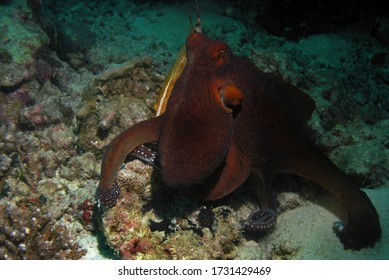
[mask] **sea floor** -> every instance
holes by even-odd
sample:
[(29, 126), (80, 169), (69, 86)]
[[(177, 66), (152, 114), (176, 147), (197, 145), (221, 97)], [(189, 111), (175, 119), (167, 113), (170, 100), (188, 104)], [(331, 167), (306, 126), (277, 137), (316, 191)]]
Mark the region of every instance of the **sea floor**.
[(344, 250), (332, 230), (332, 224), (340, 218), (334, 213), (339, 213), (336, 204), (332, 198), (326, 195), (321, 195), (315, 203), (309, 202), (302, 206), (284, 213), (278, 217), (277, 225), (272, 233), (256, 243), (253, 241), (248, 241), (239, 252), (239, 256), (243, 259), (258, 259), (262, 257), (257, 252), (263, 252), (263, 247), (268, 248), (272, 244), (279, 247), (278, 252), (286, 254), (289, 252), (292, 256), (291, 259), (310, 260), (346, 260), (383, 259), (387, 260), (389, 257), (389, 248), (385, 245), (388, 241), (388, 229), (389, 224), (387, 219), (385, 219), (385, 214), (388, 210), (387, 203), (389, 192), (388, 188), (379, 188), (381, 189), (370, 190), (366, 191), (375, 206), (381, 218), (381, 224), (383, 232), (381, 239), (374, 248), (363, 249), (357, 252), (349, 250)]
[(379, 214), (382, 228), (382, 237), (375, 247), (357, 251), (345, 250), (332, 230), (332, 224), (342, 216), (341, 208), (334, 199), (308, 182), (291, 176), (277, 180), (275, 191), (280, 207), (276, 227), (263, 236), (246, 236), (239, 228), (239, 222), (258, 206), (248, 185), (216, 203), (195, 202), (168, 191), (162, 195), (150, 168), (140, 163), (127, 164), (118, 175), (123, 190), (131, 192), (118, 205), (104, 213), (98, 213), (97, 223), (90, 219), (96, 215), (94, 204), (103, 150), (112, 138), (126, 128), (154, 115), (153, 105), (157, 99), (158, 93), (191, 28), (189, 17), (196, 18), (195, 6), (192, 1), (170, 4), (132, 1), (48, 1), (36, 7), (30, 3), (40, 2), (16, 0), (0, 4), (0, 259), (113, 259), (122, 258), (213, 259), (389, 259), (389, 113), (389, 60), (388, 45), (368, 31), (352, 26), (335, 32), (310, 35), (294, 41), (272, 35), (264, 29), (248, 22), (256, 16), (251, 14), (244, 15), (233, 5), (222, 5), (217, 2), (200, 1), (203, 30), (208, 36), (226, 41), (235, 54), (247, 56), (263, 71), (272, 73), (299, 87), (316, 101), (316, 109), (309, 123), (313, 137), (320, 148), (368, 194)]

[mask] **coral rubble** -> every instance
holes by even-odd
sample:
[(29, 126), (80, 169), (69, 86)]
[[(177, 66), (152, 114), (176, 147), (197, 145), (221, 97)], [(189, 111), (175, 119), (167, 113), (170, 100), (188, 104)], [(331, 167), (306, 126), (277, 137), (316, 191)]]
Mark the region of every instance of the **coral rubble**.
[(20, 201), (16, 204), (10, 203), (0, 206), (0, 259), (44, 259), (48, 260), (53, 259), (78, 259), (85, 255), (86, 251), (80, 248), (74, 235), (67, 230), (66, 225), (57, 222), (53, 214), (39, 207), (39, 198), (34, 201), (31, 198), (24, 201)]
[[(277, 178), (273, 182), (278, 202), (278, 224), (266, 235), (251, 236), (242, 231), (241, 222), (259, 205), (250, 181), (221, 201), (207, 202), (195, 200), (190, 191), (170, 190), (159, 179), (158, 170), (135, 160), (125, 164), (116, 179), (121, 191), (119, 202), (113, 207), (103, 211), (94, 204), (103, 150), (116, 135), (131, 125), (153, 116), (153, 105), (166, 73), (187, 34), (187, 16), (181, 10), (189, 10), (188, 2), (172, 7), (135, 1), (108, 1), (100, 4), (95, 1), (32, 1), (17, 0), (0, 2), (0, 259), (59, 259), (102, 258), (102, 252), (92, 256), (86, 245), (98, 231), (104, 236), (104, 241), (120, 259), (252, 259), (345, 258), (383, 258), (380, 248), (360, 253), (344, 253), (331, 231), (331, 224), (341, 212), (332, 201), (308, 182), (289, 176)], [(204, 31), (212, 37), (226, 40), (237, 53), (247, 56), (261, 69), (279, 76), (302, 89), (315, 99), (316, 110), (309, 124), (312, 136), (325, 153), (360, 186), (371, 189), (369, 195), (383, 194), (380, 200), (385, 200), (388, 178), (389, 153), (388, 126), (388, 20), (385, 16), (374, 18), (378, 23), (370, 29), (329, 29), (334, 32), (309, 36), (315, 27), (310, 25), (294, 26), (289, 30), (277, 25), (273, 31), (268, 26), (275, 14), (259, 19), (260, 10), (253, 10), (248, 3), (226, 1), (224, 6), (209, 2), (210, 8), (204, 6)], [(274, 36), (254, 26), (258, 22), (273, 32), (295, 40)], [(382, 223), (386, 221), (386, 210), (381, 209)], [(345, 16), (353, 18), (357, 13), (354, 9)], [(274, 0), (259, 4), (271, 7)], [(318, 237), (310, 236), (315, 228)], [(334, 246), (327, 249), (321, 242)], [(242, 13), (248, 26), (242, 23)], [(329, 215), (323, 208), (331, 210)]]

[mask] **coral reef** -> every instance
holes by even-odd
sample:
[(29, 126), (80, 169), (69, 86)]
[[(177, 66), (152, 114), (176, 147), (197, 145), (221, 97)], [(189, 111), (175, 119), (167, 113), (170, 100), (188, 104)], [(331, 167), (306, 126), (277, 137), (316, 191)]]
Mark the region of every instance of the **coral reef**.
[[(191, 2), (168, 6), (161, 2), (117, 1), (55, 1), (15, 0), (1, 2), (0, 9), (0, 259), (57, 259), (102, 258), (101, 244), (97, 244), (95, 230), (101, 230), (107, 244), (121, 259), (212, 259), (389, 258), (385, 253), (386, 236), (376, 247), (359, 253), (344, 251), (331, 231), (331, 225), (342, 213), (332, 201), (308, 182), (291, 177), (276, 178), (273, 183), (278, 201), (278, 222), (273, 231), (261, 236), (251, 236), (242, 231), (241, 222), (259, 205), (250, 182), (223, 200), (211, 203), (194, 200), (190, 192), (167, 189), (159, 180), (158, 171), (138, 161), (129, 162), (120, 170), (117, 180), (122, 192), (119, 203), (103, 213), (94, 204), (102, 152), (111, 139), (126, 128), (153, 115), (153, 104), (162, 82), (189, 30), (187, 11), (195, 11)], [(282, 29), (290, 21), (288, 16), (274, 26), (274, 33), (301, 39), (293, 42), (253, 27), (260, 21), (271, 22), (276, 13), (260, 19), (258, 5), (267, 5), (271, 2), (239, 1), (208, 2), (202, 9), (204, 32), (212, 37), (226, 40), (236, 53), (247, 56), (263, 70), (277, 75), (303, 89), (315, 99), (317, 107), (310, 124), (315, 140), (334, 162), (348, 173), (358, 185), (368, 188), (367, 193), (380, 205), (387, 204), (388, 161), (388, 90), (387, 17), (374, 18), (368, 25), (372, 29), (342, 29), (333, 33), (304, 37), (316, 27), (311, 24)], [(379, 209), (383, 226), (387, 225), (387, 209), (381, 205)], [(351, 10), (345, 15), (350, 19), (355, 18), (356, 10)], [(115, 258), (104, 251), (104, 257)]]
[[(339, 123), (343, 123), (353, 119), (360, 119), (368, 123), (374, 123), (388, 116), (388, 98), (383, 95), (388, 89), (388, 73), (386, 68), (378, 65), (381, 63), (387, 65), (387, 59), (379, 44), (366, 44), (373, 39), (370, 35), (358, 36), (351, 32), (344, 31), (343, 33), (335, 33), (314, 35), (296, 42), (291, 42), (278, 38), (273, 38), (269, 41), (257, 44), (255, 49), (251, 53), (250, 57), (259, 68), (266, 72), (274, 73), (307, 92), (316, 101), (316, 110), (320, 118), (320, 124), (326, 131)], [(374, 56), (379, 62), (374, 63)], [(366, 45), (363, 49), (360, 45)]]
[(293, 256), (297, 254), (296, 253), (298, 250), (298, 248), (294, 247), (291, 243), (290, 241), (285, 241), (281, 243), (270, 247), (267, 252), (267, 257), (266, 255), (265, 259), (280, 260), (294, 259), (293, 258)]
[[(225, 259), (234, 257), (235, 243), (241, 236), (241, 227), (235, 212), (223, 206), (209, 208), (208, 210), (199, 204), (193, 205), (193, 209), (187, 210), (189, 200), (180, 198), (173, 193), (171, 197), (165, 193), (165, 199), (158, 200), (156, 197), (152, 198), (153, 194), (152, 189), (159, 188), (153, 192), (166, 191), (163, 186), (151, 179), (152, 168), (136, 160), (126, 164), (117, 177), (117, 182), (122, 188), (121, 195), (117, 204), (105, 212), (102, 219), (104, 232), (108, 243), (122, 258), (129, 259)], [(171, 200), (172, 205), (167, 207), (166, 200)], [(150, 202), (153, 206), (150, 210)], [(186, 213), (180, 213), (180, 209)]]
[(49, 42), (45, 32), (33, 20), (31, 12), (24, 1), (15, 1), (14, 5), (2, 7), (6, 10), (2, 15), (0, 19), (0, 53), (1, 57), (0, 62), (0, 88), (9, 88), (14, 87), (34, 77), (36, 69), (34, 56), (40, 52)]
[(139, 161), (137, 161), (127, 164), (136, 167), (132, 170), (126, 167), (119, 172), (117, 180), (119, 184), (124, 187), (120, 200), (115, 206), (104, 213), (102, 218), (103, 230), (106, 237), (108, 245), (121, 255), (122, 258), (131, 259), (163, 259), (165, 255), (162, 248), (158, 245), (162, 242), (162, 236), (153, 234), (147, 224), (149, 217), (142, 212), (142, 197), (147, 196), (147, 190), (150, 190), (149, 182), (151, 175), (151, 168), (148, 166), (143, 166)]
[(8, 156), (4, 154), (0, 154), (0, 176), (4, 176), (4, 174), (9, 168), (11, 164), (12, 160), (12, 159), (8, 157)]
[(65, 225), (58, 223), (51, 213), (39, 206), (40, 202), (39, 197), (34, 200), (30, 198), (25, 200), (21, 200), (16, 203), (20, 205), (10, 203), (0, 206), (0, 259), (44, 259), (48, 260), (53, 259), (78, 259), (85, 255), (86, 251), (80, 248), (73, 234), (70, 234)]
[(360, 121), (354, 121), (346, 126), (342, 125), (337, 125), (326, 134), (322, 139), (323, 145), (330, 151), (329, 155), (334, 162), (343, 167), (348, 174), (354, 179), (355, 183), (364, 187), (375, 188), (384, 185), (389, 179), (386, 169), (389, 164), (388, 142), (389, 120), (382, 120), (371, 126), (366, 126)]
[(65, 63), (61, 63), (55, 54), (48, 49), (48, 37), (36, 21), (35, 17), (25, 1), (13, 1), (7, 5), (1, 7), (0, 32), (1, 65), (0, 70), (0, 192), (0, 243), (1, 259), (78, 259), (84, 256), (87, 252), (79, 246), (77, 237), (85, 233), (77, 208), (88, 196), (93, 197), (94, 185), (90, 182), (98, 175), (98, 166), (95, 156), (89, 153), (80, 154), (77, 150), (75, 128), (72, 124), (75, 112), (81, 101), (80, 92), (84, 85), (82, 81), (75, 83), (70, 81), (78, 80), (82, 74), (77, 73)]
[(142, 57), (131, 60), (117, 66), (111, 68), (94, 77), (85, 89), (83, 93), (83, 106), (78, 110), (77, 115), (80, 125), (79, 124), (80, 133), (79, 142), (82, 147), (87, 150), (96, 150), (108, 144), (113, 137), (128, 127), (144, 119), (151, 117), (153, 113), (152, 106), (156, 99), (158, 90), (162, 81), (161, 76), (154, 72), (151, 59), (147, 57)]
[(77, 68), (85, 64), (85, 60), (87, 52), (96, 44), (95, 34), (89, 30), (87, 26), (81, 22), (72, 22), (71, 24), (65, 25), (61, 22), (56, 24), (57, 28), (57, 39), (55, 48), (59, 56), (62, 60), (67, 61), (74, 67)]

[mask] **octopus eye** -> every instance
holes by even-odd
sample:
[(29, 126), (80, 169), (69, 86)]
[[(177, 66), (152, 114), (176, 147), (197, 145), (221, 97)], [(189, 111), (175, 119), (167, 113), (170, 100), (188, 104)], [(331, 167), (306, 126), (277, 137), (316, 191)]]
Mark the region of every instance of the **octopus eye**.
[(218, 59), (223, 58), (226, 56), (226, 51), (228, 50), (223, 50), (219, 51), (218, 57), (220, 58)]
[(231, 54), (230, 50), (228, 45), (222, 41), (218, 40), (213, 41), (207, 45), (206, 53), (207, 55), (216, 66), (220, 66), (226, 63), (228, 60)]
[(223, 64), (227, 61), (229, 54), (229, 49), (224, 49), (220, 50), (217, 54), (217, 65), (221, 65)]

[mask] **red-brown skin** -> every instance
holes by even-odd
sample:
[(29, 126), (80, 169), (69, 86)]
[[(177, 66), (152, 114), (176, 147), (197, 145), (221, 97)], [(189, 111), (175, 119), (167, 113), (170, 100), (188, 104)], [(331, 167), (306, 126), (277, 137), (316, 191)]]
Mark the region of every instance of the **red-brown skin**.
[[(217, 182), (210, 187), (206, 199), (212, 200), (221, 198), (235, 190), (251, 175), (257, 183), (262, 195), (261, 208), (265, 210), (272, 207), (269, 196), (273, 176), (280, 173), (292, 173), (312, 180), (333, 194), (344, 207), (348, 215), (348, 220), (345, 224), (336, 223), (335, 230), (345, 248), (358, 249), (374, 245), (380, 237), (381, 229), (377, 212), (366, 194), (354, 186), (349, 178), (318, 150), (307, 134), (305, 123), (311, 116), (314, 109), (314, 102), (308, 95), (277, 77), (261, 72), (247, 59), (238, 57), (232, 54), (227, 44), (213, 40), (200, 33), (192, 33), (187, 40), (187, 64), (181, 76), (177, 81), (163, 115), (140, 123), (128, 129), (112, 141), (104, 156), (99, 187), (100, 203), (106, 206), (114, 204), (119, 194), (114, 182), (116, 174), (126, 155), (142, 144), (158, 141), (159, 164), (164, 182), (171, 187), (189, 187), (201, 183), (214, 173), (218, 172)], [(261, 229), (261, 225), (254, 222), (248, 225), (255, 229)], [(269, 223), (262, 228), (271, 227)]]

